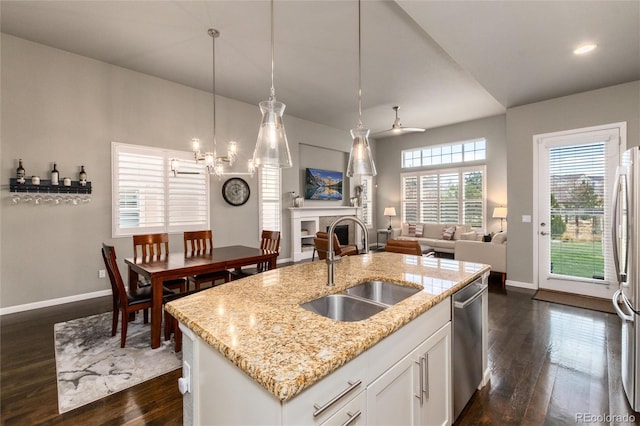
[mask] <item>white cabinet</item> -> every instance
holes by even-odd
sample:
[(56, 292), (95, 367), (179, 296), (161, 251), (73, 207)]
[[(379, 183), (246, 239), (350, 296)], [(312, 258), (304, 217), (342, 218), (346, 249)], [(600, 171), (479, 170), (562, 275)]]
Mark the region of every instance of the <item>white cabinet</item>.
[[(191, 392), (184, 397), (184, 424), (196, 424), (309, 425), (360, 424), (450, 424), (452, 408), (451, 389), (451, 302), (447, 298), (349, 362), (288, 401), (282, 402), (201, 339), (187, 330), (183, 344), (185, 359), (191, 366)], [(422, 402), (416, 396), (422, 393)]]
[(387, 371), (367, 388), (367, 420), (369, 425), (386, 425), (393, 424), (416, 425), (442, 425), (451, 424), (452, 402), (451, 371), (451, 325), (448, 323), (437, 332), (421, 344), (408, 355)]

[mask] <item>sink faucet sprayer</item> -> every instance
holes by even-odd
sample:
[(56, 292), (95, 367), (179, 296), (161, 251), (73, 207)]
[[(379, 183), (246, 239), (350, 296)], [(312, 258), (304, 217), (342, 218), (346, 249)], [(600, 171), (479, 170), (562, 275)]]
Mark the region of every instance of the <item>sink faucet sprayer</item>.
[(357, 224), (361, 227), (364, 234), (364, 248), (362, 252), (364, 254), (368, 253), (368, 234), (365, 223), (357, 217), (347, 216), (339, 218), (330, 225), (328, 232), (328, 251), (326, 261), (328, 267), (327, 286), (334, 286), (334, 264), (341, 260), (340, 257), (336, 258), (334, 253), (333, 238), (334, 231), (337, 224), (344, 221), (350, 220)]

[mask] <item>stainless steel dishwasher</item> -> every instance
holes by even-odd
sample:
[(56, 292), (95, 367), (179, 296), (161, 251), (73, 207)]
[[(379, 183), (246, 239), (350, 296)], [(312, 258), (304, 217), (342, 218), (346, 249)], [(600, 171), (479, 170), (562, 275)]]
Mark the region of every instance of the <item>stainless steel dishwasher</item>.
[(482, 311), (483, 295), (487, 290), (488, 286), (482, 283), (482, 279), (479, 279), (453, 295), (453, 349), (453, 383), (454, 405), (454, 421), (458, 417), (483, 379), (482, 363), (482, 340), (483, 334)]

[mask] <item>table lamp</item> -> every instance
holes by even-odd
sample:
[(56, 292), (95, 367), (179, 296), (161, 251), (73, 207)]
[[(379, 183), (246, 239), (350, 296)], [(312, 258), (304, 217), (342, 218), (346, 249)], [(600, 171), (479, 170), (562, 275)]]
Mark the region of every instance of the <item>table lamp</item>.
[(506, 220), (507, 216), (507, 208), (505, 207), (496, 207), (494, 209), (492, 217), (495, 218), (499, 218), (501, 222), (501, 227), (500, 232), (503, 232), (503, 221)]
[(384, 210), (384, 215), (389, 217), (389, 223), (388, 230), (391, 231), (392, 229), (391, 221), (391, 217), (395, 217), (396, 215), (396, 211), (394, 207), (386, 207)]

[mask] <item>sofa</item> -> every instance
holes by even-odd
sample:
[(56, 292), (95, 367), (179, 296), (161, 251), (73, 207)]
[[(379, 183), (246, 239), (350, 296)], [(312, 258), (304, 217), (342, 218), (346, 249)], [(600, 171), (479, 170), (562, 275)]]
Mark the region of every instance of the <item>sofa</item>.
[(482, 241), (482, 233), (475, 231), (470, 225), (452, 224), (412, 223), (402, 223), (401, 228), (392, 230), (390, 238), (401, 240), (413, 240), (417, 241), (422, 245), (426, 245), (432, 247), (436, 253), (443, 253), (454, 254), (456, 242), (461, 240), (478, 241)]
[(491, 271), (496, 272), (501, 274), (501, 281), (504, 288), (506, 277), (506, 268), (507, 232), (502, 232), (494, 235), (491, 242), (474, 241), (466, 240), (459, 240), (455, 242), (455, 251), (454, 258), (457, 260), (487, 264), (491, 266)]

